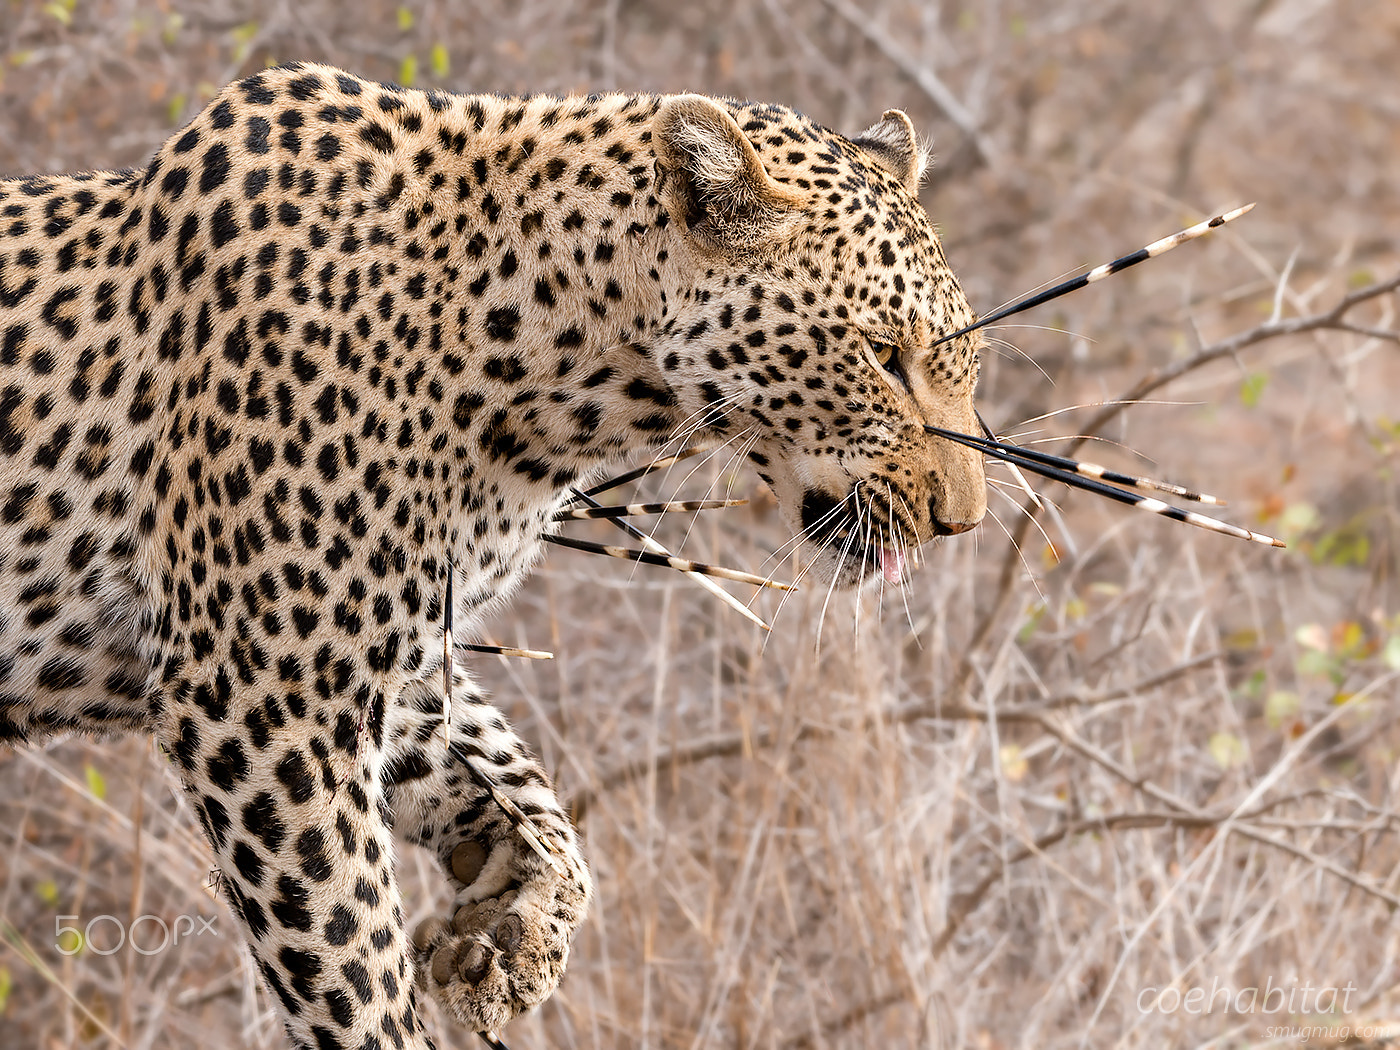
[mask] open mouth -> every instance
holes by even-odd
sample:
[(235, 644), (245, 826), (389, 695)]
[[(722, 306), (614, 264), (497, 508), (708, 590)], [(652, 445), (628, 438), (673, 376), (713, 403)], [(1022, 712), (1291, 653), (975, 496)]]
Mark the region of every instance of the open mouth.
[(863, 582), (879, 572), (887, 583), (897, 585), (903, 582), (906, 560), (904, 551), (888, 540), (886, 527), (878, 521), (862, 520), (855, 488), (843, 499), (837, 499), (818, 489), (807, 489), (800, 508), (803, 536), (824, 551), (837, 562), (840, 575), (851, 578), (851, 582)]

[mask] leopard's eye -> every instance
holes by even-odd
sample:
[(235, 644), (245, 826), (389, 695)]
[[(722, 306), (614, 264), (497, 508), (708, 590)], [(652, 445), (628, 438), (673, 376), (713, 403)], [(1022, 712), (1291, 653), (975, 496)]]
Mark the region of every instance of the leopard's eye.
[(870, 344), (875, 354), (878, 363), (883, 367), (888, 368), (897, 355), (897, 348), (891, 344), (871, 339)]
[(893, 344), (871, 338), (869, 342), (877, 361), (885, 371), (892, 375), (907, 389), (909, 384), (900, 362), (900, 353), (898, 347)]

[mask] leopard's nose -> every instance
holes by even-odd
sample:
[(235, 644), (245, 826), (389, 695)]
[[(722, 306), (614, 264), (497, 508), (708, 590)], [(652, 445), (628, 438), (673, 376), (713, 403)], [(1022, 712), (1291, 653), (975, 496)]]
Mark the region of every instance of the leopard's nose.
[(980, 518), (978, 521), (964, 522), (948, 522), (934, 521), (935, 534), (942, 535), (956, 535), (964, 533), (980, 525)]
[[(935, 472), (932, 476), (933, 490), (928, 499), (928, 513), (934, 534), (940, 536), (957, 535), (975, 528), (985, 516), (985, 482), (979, 479), (977, 484), (954, 489), (945, 484), (943, 478)], [(982, 499), (972, 498), (976, 495), (982, 495)]]

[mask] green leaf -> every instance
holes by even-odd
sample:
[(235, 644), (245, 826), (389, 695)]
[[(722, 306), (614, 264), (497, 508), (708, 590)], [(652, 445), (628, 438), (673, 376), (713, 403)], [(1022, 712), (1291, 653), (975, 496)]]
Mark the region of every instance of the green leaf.
[(43, 880), (36, 886), (36, 891), (41, 900), (50, 905), (55, 905), (58, 900), (58, 890), (56, 884), (53, 880)]
[(1249, 628), (1242, 628), (1231, 632), (1222, 639), (1223, 645), (1228, 649), (1238, 651), (1248, 651), (1258, 648), (1260, 644), (1260, 636), (1256, 630)]
[(10, 971), (6, 966), (0, 965), (0, 1015), (4, 1014), (12, 987), (12, 979)]
[(1244, 764), (1247, 758), (1246, 746), (1240, 738), (1226, 731), (1218, 731), (1209, 737), (1208, 752), (1220, 768), (1228, 770)]
[(173, 125), (178, 124), (188, 102), (188, 97), (186, 93), (182, 92), (177, 92), (170, 101), (167, 114), (169, 123)]
[(1266, 672), (1262, 669), (1256, 669), (1240, 687), (1238, 691), (1242, 696), (1249, 698), (1255, 698), (1261, 695), (1267, 680)]
[(1336, 564), (1351, 564), (1359, 567), (1365, 565), (1369, 558), (1370, 548), (1369, 537), (1364, 535), (1357, 535), (1345, 550), (1346, 562), (1340, 562)]
[(999, 751), (999, 764), (1003, 774), (1008, 781), (1018, 782), (1024, 779), (1028, 771), (1028, 761), (1024, 756), (1019, 745), (1013, 744), (1002, 745)]
[(1244, 406), (1250, 408), (1256, 407), (1264, 390), (1268, 383), (1269, 377), (1267, 373), (1250, 373), (1242, 382), (1239, 395), (1241, 401)]
[(86, 782), (90, 793), (99, 800), (105, 799), (107, 791), (104, 778), (94, 766), (88, 763), (85, 767)]
[(1355, 660), (1364, 656), (1367, 645), (1365, 632), (1361, 624), (1355, 621), (1347, 621), (1340, 625), (1337, 648), (1342, 658)]
[(1269, 727), (1276, 730), (1291, 722), (1301, 709), (1301, 699), (1297, 693), (1286, 691), (1276, 691), (1269, 695), (1265, 704), (1265, 719)]
[(164, 27), (162, 31), (162, 38), (167, 45), (173, 45), (180, 31), (185, 23), (184, 15), (177, 13), (170, 13), (166, 18)]
[(410, 54), (404, 58), (400, 66), (397, 82), (404, 87), (412, 87), (417, 79), (418, 71), (418, 61), (415, 55)]
[(254, 21), (248, 21), (234, 28), (231, 33), (234, 42), (233, 57), (235, 63), (242, 63), (248, 56), (258, 32), (258, 23)]
[(1296, 666), (1299, 673), (1305, 676), (1330, 677), (1337, 669), (1336, 661), (1327, 653), (1316, 650), (1308, 649), (1299, 655)]
[(1350, 527), (1345, 527), (1334, 532), (1328, 532), (1318, 537), (1311, 552), (1311, 557), (1315, 564), (1325, 564), (1343, 567), (1349, 565), (1364, 566), (1369, 557), (1370, 545), (1368, 536)]
[(446, 47), (441, 42), (434, 44), (430, 52), (430, 67), (435, 77), (440, 79), (447, 77), (450, 71), (450, 58)]
[(1387, 667), (1392, 670), (1400, 670), (1400, 635), (1393, 635), (1387, 641), (1382, 652), (1382, 660)]
[(55, 0), (55, 2), (45, 3), (43, 10), (62, 25), (67, 26), (71, 25), (72, 21), (71, 7)]
[(1317, 509), (1309, 503), (1301, 502), (1287, 506), (1279, 517), (1278, 530), (1285, 540), (1300, 538), (1305, 533), (1315, 528), (1320, 518)]
[(413, 27), (415, 19), (411, 10), (405, 6), (400, 6), (397, 11), (397, 23), (399, 30), (405, 32), (409, 30)]
[(1027, 611), (1027, 620), (1017, 632), (1017, 642), (1023, 644), (1028, 642), (1033, 636), (1046, 611), (1046, 605), (1042, 602), (1035, 602)]

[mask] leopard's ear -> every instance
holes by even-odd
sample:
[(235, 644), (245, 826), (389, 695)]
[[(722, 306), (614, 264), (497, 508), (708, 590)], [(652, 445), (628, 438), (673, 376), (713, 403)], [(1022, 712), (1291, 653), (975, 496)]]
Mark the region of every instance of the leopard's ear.
[(901, 110), (891, 109), (882, 113), (882, 120), (851, 140), (897, 178), (911, 194), (917, 194), (926, 166), (926, 157), (918, 146), (915, 130), (909, 117)]
[(709, 98), (692, 94), (670, 97), (663, 102), (653, 124), (653, 146), (663, 175), (661, 193), (672, 219), (680, 223), (706, 247), (727, 252), (751, 251), (783, 239), (795, 228), (794, 217), (804, 202), (796, 192), (776, 182), (768, 173), (755, 150), (730, 114)]

